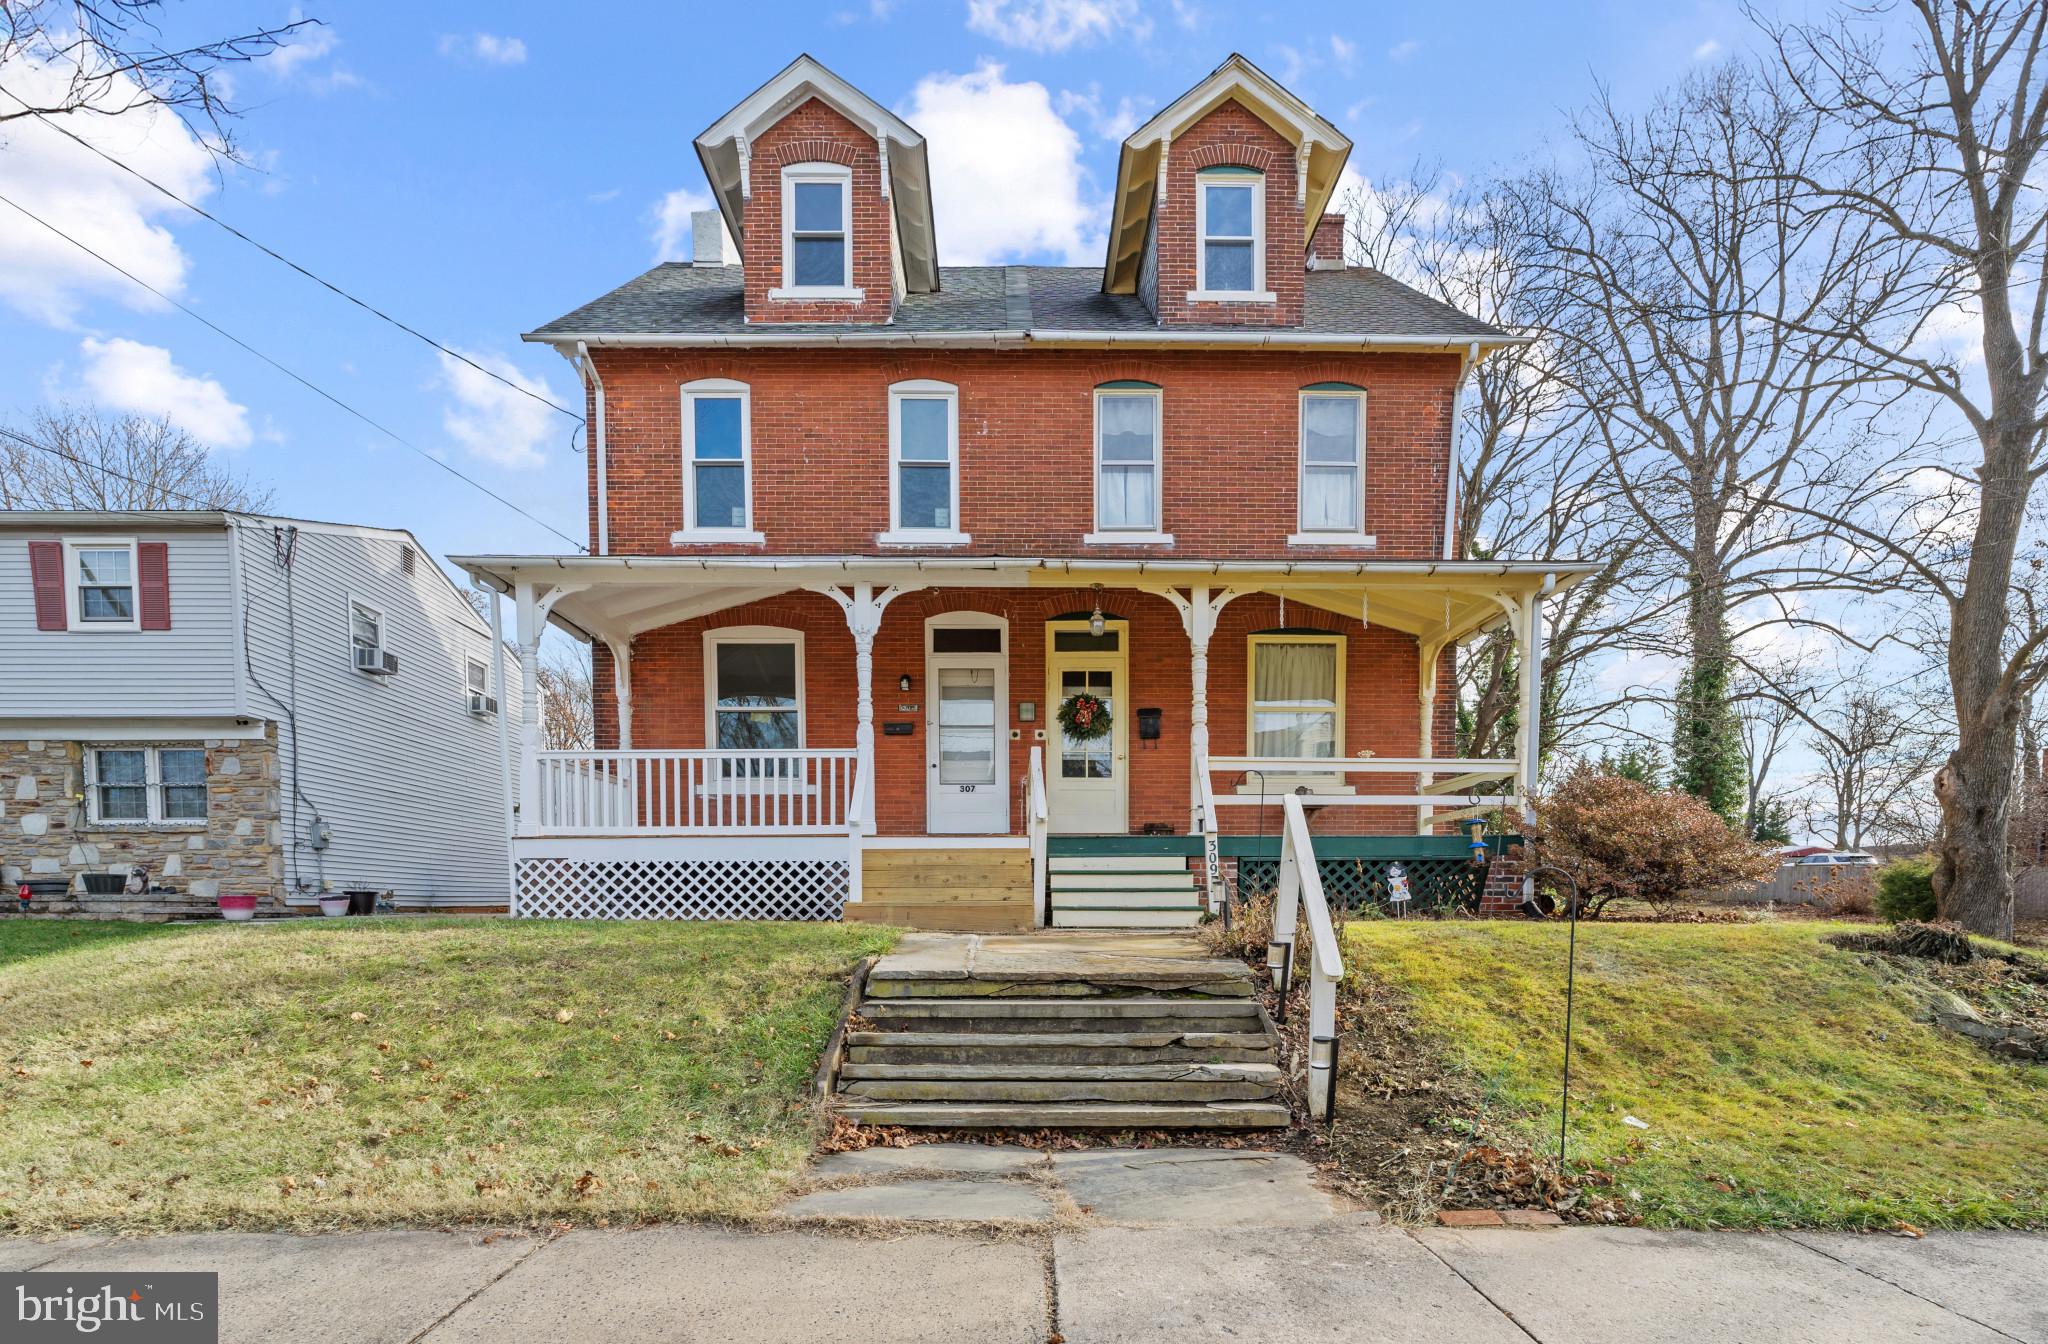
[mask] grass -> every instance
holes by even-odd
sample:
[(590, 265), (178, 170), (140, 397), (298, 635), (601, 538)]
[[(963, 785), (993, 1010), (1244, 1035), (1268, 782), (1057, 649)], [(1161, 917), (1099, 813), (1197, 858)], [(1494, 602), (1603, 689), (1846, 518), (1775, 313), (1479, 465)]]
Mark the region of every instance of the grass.
[(859, 956), (887, 949), (892, 930), (840, 924), (604, 924), (408, 919), (155, 929), (29, 921), (0, 925), (0, 1229), (271, 1227), (743, 1217), (765, 1208), (811, 1148), (810, 1076), (842, 1002), (844, 977)]
[[(1841, 925), (1765, 922), (1743, 925), (1580, 925), (1570, 1144), (1571, 1162), (1611, 1170), (1630, 1207), (1654, 1226), (2039, 1226), (2048, 1222), (2048, 1066), (2006, 1062), (1918, 1020), (1922, 998), (1912, 985), (1822, 941)], [(1488, 1119), (1534, 1151), (1556, 1154), (1566, 935), (1560, 924), (1402, 922), (1352, 925), (1345, 931), (1347, 970), (1391, 985), (1405, 1000), (1418, 1029), (1455, 1071), (1479, 1083)], [(1626, 1115), (1648, 1122), (1647, 1131), (1625, 1125)]]

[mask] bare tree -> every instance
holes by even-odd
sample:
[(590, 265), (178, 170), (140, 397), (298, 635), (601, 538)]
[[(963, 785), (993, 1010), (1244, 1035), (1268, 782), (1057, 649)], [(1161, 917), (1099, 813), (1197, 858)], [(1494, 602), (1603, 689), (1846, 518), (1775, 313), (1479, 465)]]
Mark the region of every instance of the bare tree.
[(0, 429), (0, 507), (15, 509), (168, 510), (191, 509), (260, 512), (269, 506), (273, 493), (223, 465), (206, 448), (165, 418), (153, 419), (69, 404), (37, 409), (23, 429)]
[[(1838, 235), (1911, 265), (1912, 282), (1878, 310), (1778, 315), (1773, 321), (1794, 338), (1848, 342), (1865, 376), (1887, 378), (1954, 420), (1969, 451), (1930, 459), (1898, 480), (1926, 497), (1890, 514), (1837, 520), (1861, 564), (1891, 570), (1938, 597), (1947, 617), (1943, 645), (1958, 737), (1934, 781), (1943, 826), (1934, 881), (1940, 912), (1974, 931), (2003, 937), (2012, 931), (2012, 892), (2006, 861), (2018, 728), (2048, 667), (2048, 606), (2033, 484), (2048, 469), (2043, 404), (2048, 377), (2047, 213), (2040, 188), (2048, 145), (2048, 5), (2026, 0), (1912, 0), (1871, 6), (1820, 22), (1781, 24), (1753, 15), (1772, 39), (1784, 81), (1822, 122), (1823, 146), (1804, 161), (1779, 166), (1790, 189)], [(1887, 47), (1882, 28), (1896, 16), (1911, 35), (1903, 52)]]
[(1737, 825), (1751, 797), (1731, 688), (1738, 675), (1763, 675), (1744, 658), (1772, 632), (1818, 621), (1801, 594), (1862, 584), (1855, 574), (1815, 573), (1804, 561), (1832, 535), (1822, 518), (1857, 488), (1867, 467), (1868, 423), (1883, 407), (1881, 389), (1858, 376), (1849, 338), (1823, 331), (1788, 336), (1819, 313), (1861, 312), (1891, 293), (1897, 282), (1887, 254), (1866, 255), (1808, 224), (1781, 184), (1786, 173), (1802, 171), (1819, 116), (1742, 64), (1692, 76), (1640, 115), (1625, 115), (1604, 98), (1573, 125), (1586, 170), (1538, 178), (1542, 201), (1524, 213), (1543, 228), (1531, 280), (1552, 292), (1559, 373), (1573, 384), (1606, 459), (1607, 477), (1635, 527), (1660, 598), (1628, 638), (1639, 651), (1666, 655), (1686, 669), (1672, 701), (1675, 779)]
[(1931, 778), (1947, 749), (1944, 739), (1922, 728), (1920, 717), (1873, 687), (1852, 685), (1829, 710), (1814, 717), (1811, 746), (1820, 762), (1828, 816), (1836, 848), (1864, 848), (1867, 844), (1907, 842), (1927, 837), (1926, 805), (1932, 802)]
[(52, 93), (31, 91), (26, 98), (16, 98), (12, 87), (0, 105), (0, 124), (17, 118), (83, 112), (114, 117), (148, 105), (166, 108), (175, 113), (212, 152), (233, 158), (233, 143), (228, 124), (236, 114), (223, 94), (222, 68), (251, 61), (280, 47), (294, 34), (319, 22), (303, 18), (222, 38), (166, 41), (159, 24), (164, 0), (8, 0), (0, 5), (0, 70), (19, 58), (58, 65), (69, 78)]
[[(1587, 410), (1557, 373), (1545, 340), (1554, 320), (1554, 293), (1526, 284), (1536, 233), (1520, 213), (1532, 198), (1495, 184), (1445, 190), (1441, 174), (1420, 164), (1402, 178), (1361, 188), (1346, 198), (1348, 260), (1377, 268), (1452, 306), (1532, 341), (1497, 352), (1467, 369), (1462, 387), (1460, 441), (1452, 549), (1467, 558), (1565, 556), (1602, 562), (1600, 571), (1551, 602), (1541, 691), (1542, 739), (1546, 751), (1571, 751), (1584, 729), (1611, 712), (1618, 700), (1593, 686), (1592, 663), (1626, 622), (1637, 543), (1621, 528), (1597, 443), (1587, 430)], [(1501, 628), (1480, 639), (1459, 661), (1459, 753), (1478, 757), (1513, 752), (1519, 706), (1519, 667), (1512, 633)]]
[(566, 647), (544, 647), (537, 671), (537, 685), (540, 707), (542, 748), (546, 750), (587, 750), (594, 744), (594, 709), (588, 651), (574, 645)]

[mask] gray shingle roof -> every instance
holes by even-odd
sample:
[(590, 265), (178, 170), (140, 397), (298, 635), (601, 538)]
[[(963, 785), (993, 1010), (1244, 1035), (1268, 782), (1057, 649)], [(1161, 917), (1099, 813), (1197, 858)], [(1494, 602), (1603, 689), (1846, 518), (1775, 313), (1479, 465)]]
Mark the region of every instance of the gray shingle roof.
[[(1100, 268), (1033, 266), (942, 267), (940, 291), (905, 296), (891, 329), (912, 333), (1012, 331), (1148, 331), (1158, 326), (1138, 296), (1104, 294)], [(528, 335), (540, 341), (576, 336), (747, 333), (740, 267), (703, 267), (666, 262), (596, 300), (542, 326)], [(1498, 337), (1504, 333), (1369, 268), (1307, 272), (1303, 332), (1474, 338)], [(776, 333), (846, 331), (842, 325), (777, 323)], [(1241, 327), (1175, 326), (1174, 331), (1243, 331)]]

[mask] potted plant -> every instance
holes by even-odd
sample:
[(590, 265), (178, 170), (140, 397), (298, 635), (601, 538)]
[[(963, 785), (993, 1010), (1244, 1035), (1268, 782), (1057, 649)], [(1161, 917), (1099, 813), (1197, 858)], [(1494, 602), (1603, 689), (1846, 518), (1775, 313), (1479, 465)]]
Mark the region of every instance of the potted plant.
[(341, 917), (347, 915), (351, 898), (345, 893), (323, 893), (317, 898), (323, 917)]
[(253, 920), (258, 899), (255, 894), (223, 894), (218, 897), (218, 904), (223, 918), (230, 921), (239, 922)]

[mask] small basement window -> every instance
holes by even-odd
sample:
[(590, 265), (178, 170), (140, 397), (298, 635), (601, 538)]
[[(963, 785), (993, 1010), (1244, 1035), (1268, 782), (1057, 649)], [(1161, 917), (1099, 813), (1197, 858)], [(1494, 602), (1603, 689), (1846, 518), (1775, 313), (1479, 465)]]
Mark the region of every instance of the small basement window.
[(89, 821), (98, 825), (205, 824), (208, 804), (205, 749), (186, 746), (98, 747), (87, 754)]

